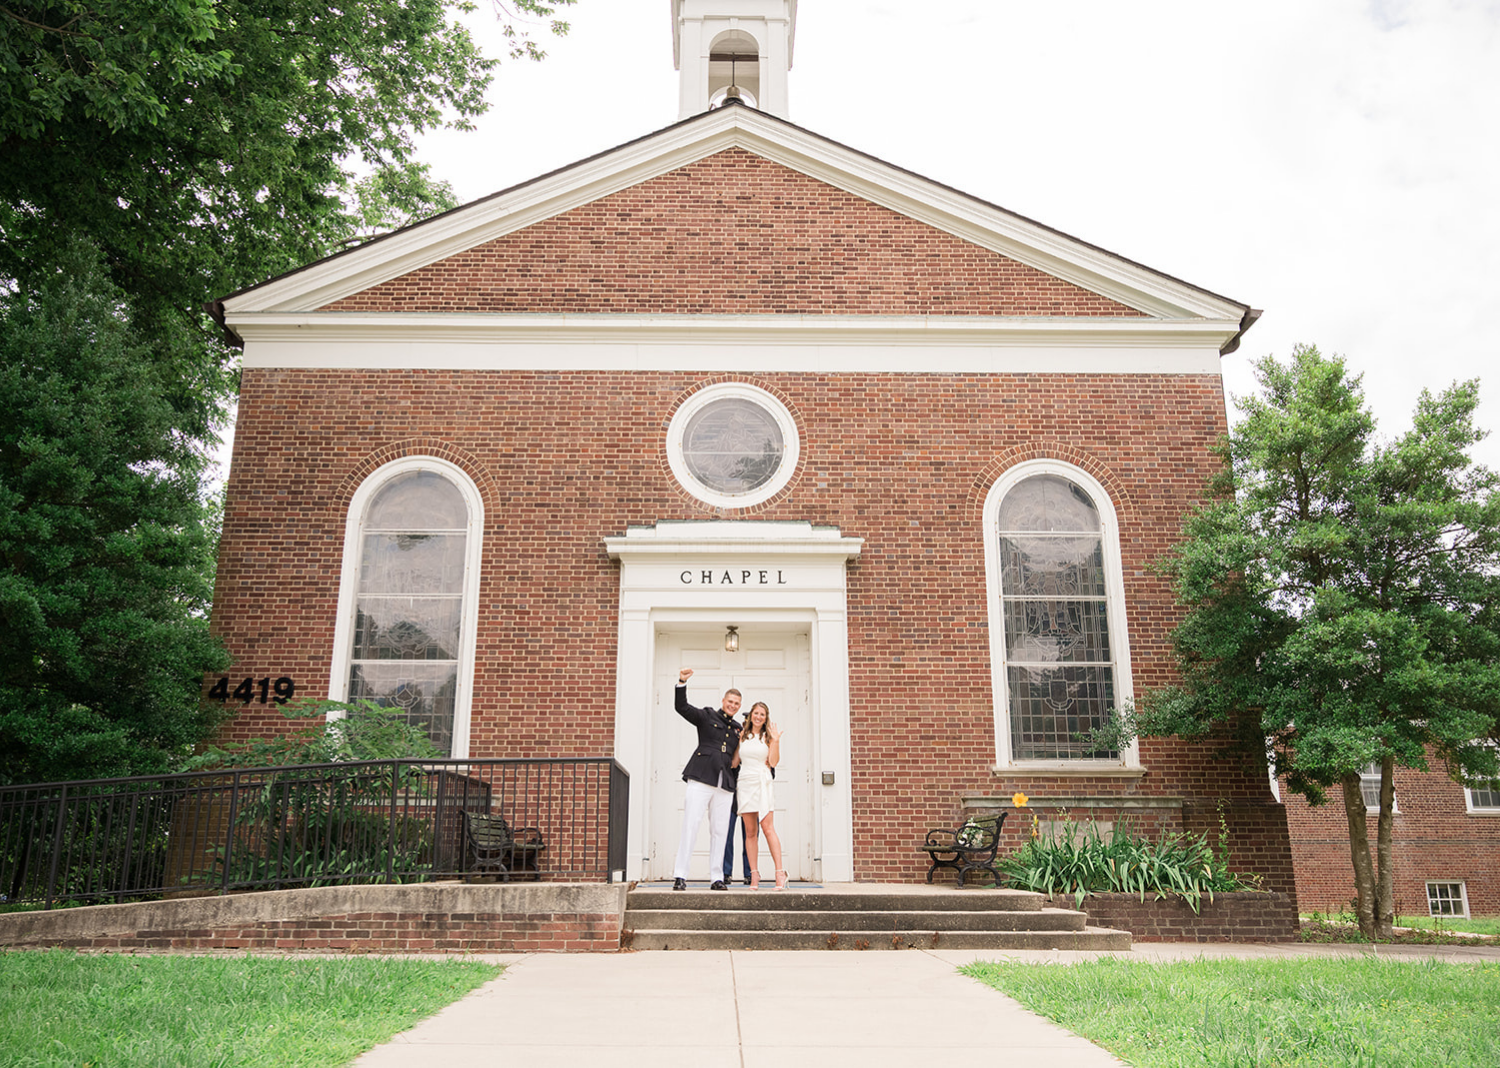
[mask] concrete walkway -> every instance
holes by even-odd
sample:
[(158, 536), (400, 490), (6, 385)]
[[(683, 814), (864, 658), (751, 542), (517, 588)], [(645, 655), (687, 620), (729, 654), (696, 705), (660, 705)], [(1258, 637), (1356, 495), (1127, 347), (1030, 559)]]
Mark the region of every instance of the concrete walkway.
[[(995, 959), (1059, 963), (1113, 955), (1147, 962), (1212, 957), (1369, 956), (1369, 946), (1147, 944), (1119, 953), (955, 951), (849, 952), (716, 951), (486, 957), (508, 965), (504, 975), (354, 1062), (360, 1068), (417, 1068), (506, 1063), (538, 1068), (599, 1064), (620, 1068), (782, 1068), (813, 1063), (821, 1068), (881, 1068), (948, 1059), (945, 1051), (971, 1048), (976, 1035), (1017, 1063), (1039, 1063), (1051, 1068), (1117, 1068), (1124, 1063), (1095, 1045), (1020, 1007), (1015, 1001), (955, 971), (960, 964)], [(1500, 947), (1376, 947), (1375, 956), (1463, 961), (1500, 960)]]

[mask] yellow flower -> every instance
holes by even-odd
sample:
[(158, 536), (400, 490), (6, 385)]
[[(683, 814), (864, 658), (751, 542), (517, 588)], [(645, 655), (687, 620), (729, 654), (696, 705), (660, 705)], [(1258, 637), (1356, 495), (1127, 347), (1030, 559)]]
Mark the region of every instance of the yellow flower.
[(1016, 808), (1025, 808), (1030, 798), (1022, 792), (1017, 791), (1012, 797), (1012, 802)]

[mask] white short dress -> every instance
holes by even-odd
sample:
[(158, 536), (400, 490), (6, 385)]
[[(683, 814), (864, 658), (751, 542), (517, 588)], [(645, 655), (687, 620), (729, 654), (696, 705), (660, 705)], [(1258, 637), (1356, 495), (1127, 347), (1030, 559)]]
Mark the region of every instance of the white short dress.
[(757, 812), (760, 817), (774, 813), (773, 781), (771, 771), (766, 762), (769, 754), (769, 745), (758, 736), (752, 736), (741, 741), (739, 748), (740, 765), (737, 790), (737, 804), (739, 813)]

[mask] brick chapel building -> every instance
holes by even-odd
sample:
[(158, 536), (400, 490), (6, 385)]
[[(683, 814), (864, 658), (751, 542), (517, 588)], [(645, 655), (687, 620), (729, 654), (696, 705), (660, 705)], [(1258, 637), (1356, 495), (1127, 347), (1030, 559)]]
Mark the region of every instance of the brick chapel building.
[[(1237, 868), (1262, 873), (1269, 889), (1293, 890), (1286, 819), (1261, 765), (1234, 766), (1177, 739), (1144, 738), (1123, 752), (1091, 751), (1083, 735), (1122, 701), (1171, 679), (1168, 633), (1179, 615), (1166, 584), (1149, 567), (1171, 545), (1217, 463), (1210, 449), (1227, 428), (1220, 362), (1258, 315), (1249, 307), (819, 136), (787, 120), (794, 0), (673, 0), (681, 121), (618, 147), (225, 298), (217, 314), (243, 346), (243, 374), (213, 622), (236, 660), (231, 675), (293, 679), (298, 692), (400, 703), (455, 757), (614, 756), (630, 774), (629, 879), (670, 876), (692, 731), (671, 710), (678, 668), (694, 667), (693, 703), (709, 704), (733, 684), (785, 726), (776, 818), (794, 880), (920, 881), (922, 834), (1024, 791), (1041, 813), (1213, 833), (1226, 814)], [(273, 704), (251, 700), (228, 728), (234, 738), (286, 729)]]

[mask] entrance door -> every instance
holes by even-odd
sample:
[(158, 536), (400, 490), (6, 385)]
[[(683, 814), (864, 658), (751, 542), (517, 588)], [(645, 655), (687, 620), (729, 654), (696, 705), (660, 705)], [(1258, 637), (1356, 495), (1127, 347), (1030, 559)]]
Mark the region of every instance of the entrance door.
[[(690, 666), (695, 672), (688, 685), (688, 702), (696, 707), (720, 707), (725, 689), (736, 688), (743, 694), (742, 716), (757, 700), (768, 704), (772, 721), (784, 729), (774, 788), (775, 804), (774, 824), (782, 842), (784, 866), (792, 879), (813, 879), (812, 747), (813, 737), (809, 698), (808, 641), (806, 632), (762, 632), (741, 630), (738, 653), (723, 651), (723, 626), (707, 633), (659, 633), (655, 676), (650, 787), (650, 849), (645, 879), (671, 879), (681, 830), (685, 786), (680, 775), (697, 742), (696, 730), (674, 711), (676, 679), (681, 668)], [(709, 830), (706, 819), (700, 827), (690, 870), (691, 879), (717, 878), (722, 858), (708, 858)], [(762, 835), (757, 866), (764, 886), (774, 882), (774, 866)]]

